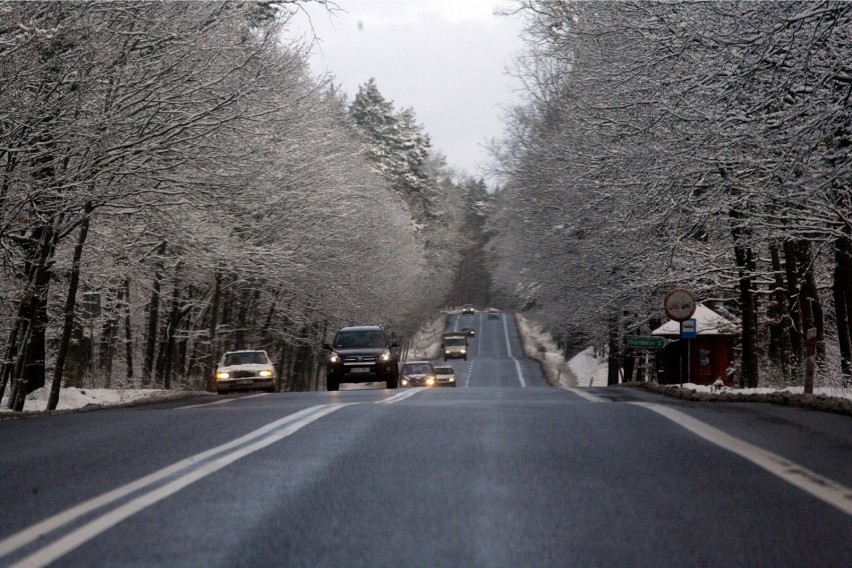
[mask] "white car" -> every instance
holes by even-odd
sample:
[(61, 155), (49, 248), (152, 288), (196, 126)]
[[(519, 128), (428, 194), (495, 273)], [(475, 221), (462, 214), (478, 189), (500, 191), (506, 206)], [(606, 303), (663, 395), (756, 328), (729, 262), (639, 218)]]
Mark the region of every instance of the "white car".
[(223, 355), (215, 375), (217, 393), (222, 394), (238, 390), (253, 390), (260, 389), (275, 393), (277, 389), (277, 376), (275, 368), (268, 356), (267, 352), (263, 350), (228, 351)]
[(454, 369), (450, 366), (434, 366), (433, 369), (435, 377), (435, 386), (442, 386), (457, 387), (457, 378)]

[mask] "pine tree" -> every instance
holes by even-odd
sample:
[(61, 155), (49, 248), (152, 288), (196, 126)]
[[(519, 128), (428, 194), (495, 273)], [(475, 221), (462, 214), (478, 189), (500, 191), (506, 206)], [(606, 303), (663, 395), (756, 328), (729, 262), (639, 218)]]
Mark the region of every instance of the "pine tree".
[(370, 148), (369, 155), (376, 169), (402, 197), (408, 205), (416, 221), (422, 222), (434, 217), (433, 203), (434, 182), (429, 176), (427, 166), (431, 145), (428, 135), (423, 131), (423, 127), (417, 123), (413, 109), (408, 108), (396, 113), (392, 102), (385, 99), (378, 89), (375, 79), (371, 78), (366, 84), (361, 85), (350, 107), (350, 115)]

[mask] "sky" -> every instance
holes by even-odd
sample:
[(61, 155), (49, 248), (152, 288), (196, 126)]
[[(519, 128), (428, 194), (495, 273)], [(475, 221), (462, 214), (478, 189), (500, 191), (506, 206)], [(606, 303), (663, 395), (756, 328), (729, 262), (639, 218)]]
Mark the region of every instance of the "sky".
[(504, 72), (523, 47), (520, 37), (521, 21), (520, 16), (496, 16), (493, 11), (508, 4), (503, 0), (339, 0), (340, 13), (331, 16), (322, 6), (308, 3), (296, 18), (296, 34), (315, 34), (318, 40), (310, 63), (314, 74), (330, 73), (352, 100), (360, 85), (374, 77), (380, 92), (398, 109), (412, 107), (419, 122), (431, 137), (433, 148), (446, 156), (448, 165), (479, 177), (488, 161), (487, 142), (503, 135), (502, 109), (518, 104), (518, 82)]

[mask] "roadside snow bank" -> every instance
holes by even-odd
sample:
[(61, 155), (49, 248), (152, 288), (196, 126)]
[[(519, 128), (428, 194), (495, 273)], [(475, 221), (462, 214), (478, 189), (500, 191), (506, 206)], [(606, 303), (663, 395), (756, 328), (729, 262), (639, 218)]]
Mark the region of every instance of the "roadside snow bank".
[(440, 358), (441, 354), (441, 337), (446, 327), (448, 312), (442, 311), (439, 315), (423, 324), (411, 338), (409, 343), (407, 352), (404, 355), (405, 360), (431, 360)]
[[(97, 407), (120, 406), (175, 399), (194, 396), (211, 395), (206, 392), (165, 390), (161, 389), (92, 389), (86, 388), (80, 389), (72, 387), (61, 389), (57, 410), (68, 410)], [(46, 410), (50, 389), (46, 386), (32, 392), (26, 397), (24, 411), (42, 412)], [(4, 397), (0, 406), (0, 412), (14, 412), (7, 408), (8, 397)]]
[(591, 387), (605, 387), (608, 383), (608, 364), (606, 359), (602, 359), (597, 356), (593, 347), (589, 346), (569, 360), (568, 365), (578, 380), (578, 386)]
[(525, 318), (522, 314), (515, 312), (515, 319), (524, 352), (527, 357), (540, 362), (548, 382), (555, 386), (578, 386), (577, 376), (566, 362), (560, 350), (549, 333), (541, 329), (541, 327)]
[(762, 402), (790, 406), (794, 406), (829, 412), (834, 412), (852, 416), (852, 389), (840, 389), (836, 388), (824, 389), (815, 388), (813, 395), (803, 393), (803, 387), (789, 387), (781, 390), (768, 388), (740, 389), (725, 388), (715, 393), (710, 386), (698, 385), (687, 383), (682, 386), (676, 385), (660, 385), (654, 382), (637, 384), (643, 388), (685, 400), (696, 401), (749, 402)]

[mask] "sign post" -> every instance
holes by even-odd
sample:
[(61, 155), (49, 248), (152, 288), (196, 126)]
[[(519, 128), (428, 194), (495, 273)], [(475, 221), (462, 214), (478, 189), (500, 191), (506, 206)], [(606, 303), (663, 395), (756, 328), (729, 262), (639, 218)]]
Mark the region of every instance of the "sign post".
[[(687, 381), (691, 380), (690, 376), (691, 370), (691, 341), (695, 336), (696, 328), (695, 324), (687, 324), (687, 335), (684, 335), (684, 325), (687, 321), (696, 322), (692, 319), (697, 307), (697, 302), (695, 297), (689, 290), (682, 288), (676, 288), (669, 291), (665, 296), (663, 305), (665, 313), (670, 319), (681, 323), (681, 338), (687, 339)], [(681, 386), (683, 383), (683, 378), (682, 356), (681, 359)]]

